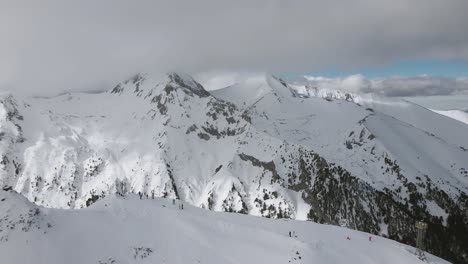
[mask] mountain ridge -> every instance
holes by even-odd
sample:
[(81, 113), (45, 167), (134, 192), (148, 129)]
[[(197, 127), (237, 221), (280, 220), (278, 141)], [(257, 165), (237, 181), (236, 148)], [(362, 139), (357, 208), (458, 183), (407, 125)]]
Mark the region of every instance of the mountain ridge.
[[(115, 193), (141, 193), (146, 197), (178, 198), (195, 206), (217, 211), (237, 212), (272, 218), (289, 218), (336, 224), (343, 218), (355, 229), (382, 235), (409, 244), (416, 242), (413, 221), (423, 219), (430, 223), (429, 251), (461, 263), (466, 256), (463, 247), (467, 243), (461, 235), (466, 229), (467, 177), (468, 152), (464, 150), (467, 129), (427, 110), (416, 108), (409, 103), (393, 102), (386, 99), (364, 103), (336, 99), (298, 96), (286, 82), (268, 76), (229, 88), (208, 93), (198, 82), (182, 74), (172, 73), (157, 77), (141, 74), (119, 84), (105, 94), (71, 94), (45, 99), (2, 97), (1, 133), (9, 136), (1, 144), (2, 162), (0, 180), (2, 186), (11, 186), (36, 204), (57, 208), (82, 208)], [(244, 89), (242, 94), (236, 94), (236, 89)], [(404, 114), (409, 108), (414, 115)], [(440, 123), (452, 129), (442, 129)], [(252, 94), (248, 87), (256, 87)]]

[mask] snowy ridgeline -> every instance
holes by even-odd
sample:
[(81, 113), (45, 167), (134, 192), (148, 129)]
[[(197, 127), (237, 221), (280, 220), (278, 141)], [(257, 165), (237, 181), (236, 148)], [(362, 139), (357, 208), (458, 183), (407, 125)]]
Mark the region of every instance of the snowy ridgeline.
[[(372, 241), (369, 241), (369, 234), (341, 227), (291, 220), (274, 220), (237, 214), (217, 213), (186, 205), (183, 210), (179, 209), (180, 200), (174, 201), (160, 198), (139, 200), (135, 194), (124, 197), (112, 196), (99, 201), (88, 208), (79, 210), (48, 209), (36, 206), (14, 192), (0, 191), (0, 263), (16, 264), (31, 263), (37, 264), (90, 263), (102, 264), (137, 263), (155, 263), (178, 264), (194, 263), (207, 264), (232, 263), (281, 263), (358, 263), (362, 264), (387, 263), (427, 263), (420, 260), (414, 255), (415, 249), (394, 241), (372, 235)], [(429, 263), (449, 263), (441, 259), (426, 253)]]
[(383, 236), (411, 245), (415, 244), (415, 221), (423, 220), (429, 223), (427, 251), (454, 262), (464, 263), (468, 262), (468, 242), (463, 234), (468, 233), (468, 126), (415, 104), (401, 100), (317, 90), (311, 90), (306, 96), (280, 79), (271, 76), (249, 79), (227, 88), (209, 92), (189, 76), (172, 73), (164, 76), (141, 74), (119, 84), (107, 92), (98, 94), (68, 94), (50, 98), (25, 98), (8, 95), (0, 95), (0, 187), (10, 187), (37, 205), (53, 208), (85, 208), (99, 200), (119, 193), (180, 199), (190, 205), (216, 211), (235, 212), (270, 218), (289, 218), (337, 225), (344, 218), (355, 229)]
[(451, 118), (459, 121), (468, 125), (468, 110), (464, 111), (462, 110), (432, 110), (435, 112), (440, 114)]

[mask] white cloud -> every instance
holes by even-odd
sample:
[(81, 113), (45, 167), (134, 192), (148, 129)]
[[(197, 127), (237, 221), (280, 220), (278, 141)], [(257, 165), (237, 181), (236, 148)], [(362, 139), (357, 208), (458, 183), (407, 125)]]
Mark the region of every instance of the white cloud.
[(396, 77), (376, 79), (368, 79), (359, 74), (350, 76), (343, 78), (326, 78), (318, 76), (304, 76), (304, 79), (307, 80), (308, 85), (324, 89), (349, 91), (355, 93), (375, 93), (390, 96), (420, 96), (443, 95), (462, 93), (468, 93), (468, 78), (452, 78), (434, 77), (425, 75), (410, 77)]
[(204, 86), (206, 90), (214, 90), (224, 88), (232, 85), (245, 78), (244, 74), (236, 72), (226, 72), (216, 71), (214, 72), (203, 72), (195, 75), (194, 78)]
[(357, 73), (356, 75), (351, 75), (347, 77), (343, 78), (329, 78), (318, 76), (304, 76), (305, 79), (308, 80), (310, 85), (325, 89), (334, 90), (343, 90), (356, 93), (370, 92), (371, 86), (371, 82), (362, 75)]

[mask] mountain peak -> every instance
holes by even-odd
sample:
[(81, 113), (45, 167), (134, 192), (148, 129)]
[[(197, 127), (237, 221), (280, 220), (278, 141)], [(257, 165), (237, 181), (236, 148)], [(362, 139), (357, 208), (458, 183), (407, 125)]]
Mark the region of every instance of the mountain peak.
[(163, 75), (159, 74), (139, 73), (124, 81), (115, 86), (110, 92), (113, 94), (134, 94), (145, 97), (145, 98), (158, 92), (157, 90), (166, 91), (166, 93), (174, 89), (180, 88), (186, 93), (190, 95), (196, 95), (200, 97), (206, 97), (210, 95), (201, 84), (194, 80), (190, 75), (182, 73), (170, 72)]
[(242, 107), (247, 108), (251, 106), (268, 95), (272, 96), (280, 101), (287, 100), (292, 97), (299, 97), (296, 91), (294, 91), (283, 79), (272, 75), (266, 74), (262, 75), (252, 76), (231, 86), (211, 92), (214, 96), (223, 100), (231, 102), (242, 108)]
[(179, 86), (190, 90), (201, 97), (205, 97), (210, 95), (209, 94), (201, 84), (197, 82), (194, 78), (187, 74), (183, 73), (170, 72), (167, 75), (171, 81)]

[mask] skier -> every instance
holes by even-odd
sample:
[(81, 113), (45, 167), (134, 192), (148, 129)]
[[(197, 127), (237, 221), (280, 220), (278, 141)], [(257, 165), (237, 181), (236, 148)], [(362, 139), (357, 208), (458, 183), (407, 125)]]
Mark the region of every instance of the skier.
[(368, 239), (369, 239), (369, 242), (372, 242), (372, 237), (370, 235)]
[(182, 211), (184, 208), (182, 207), (184, 207), (182, 203), (181, 206)]
[(172, 204), (175, 205), (175, 199), (172, 199)]
[(154, 190), (152, 190), (152, 198), (154, 201)]
[(351, 240), (349, 236), (347, 236), (347, 240)]
[(289, 231), (289, 237), (291, 237), (291, 231)]
[(140, 192), (138, 192), (140, 199), (141, 201), (142, 199), (142, 193)]

